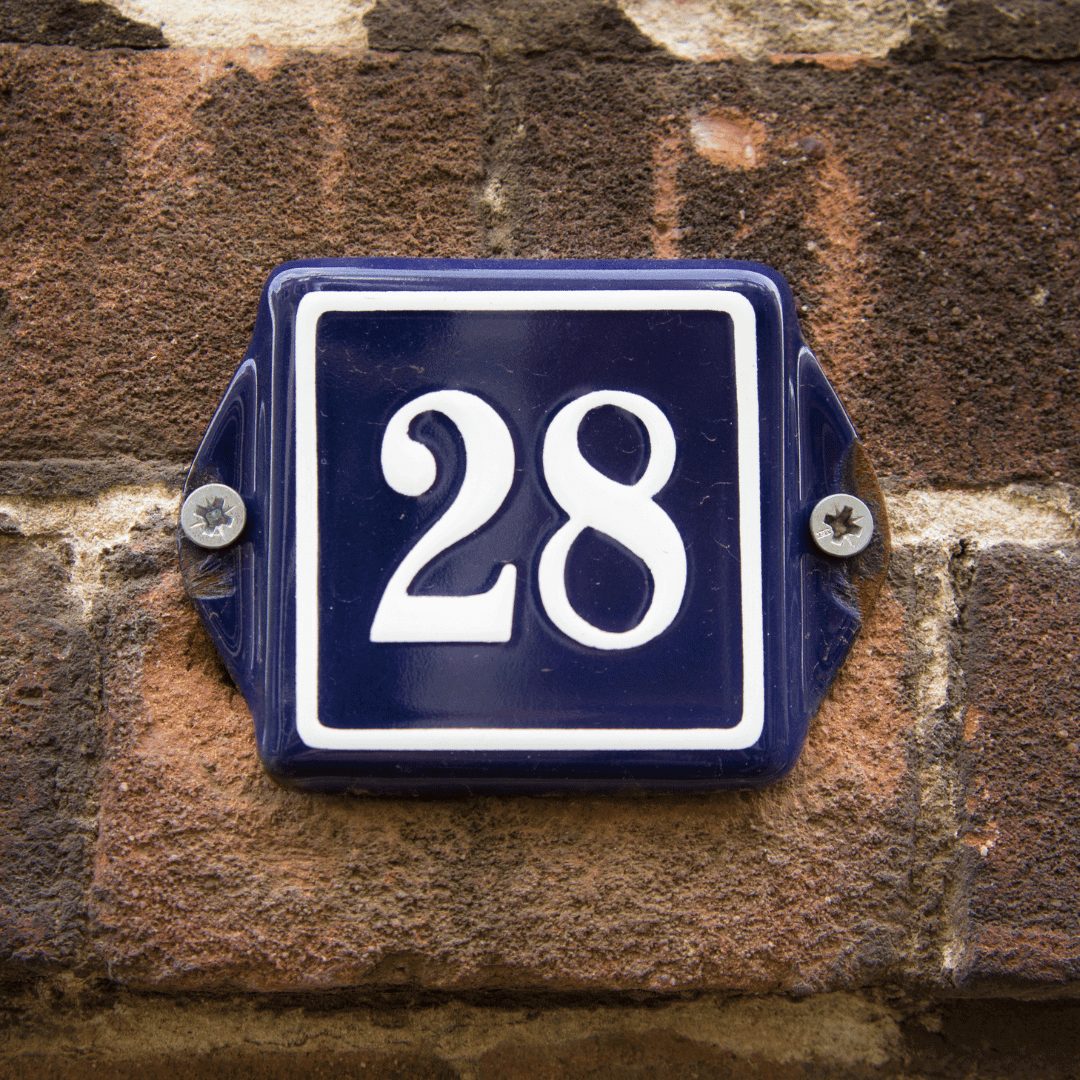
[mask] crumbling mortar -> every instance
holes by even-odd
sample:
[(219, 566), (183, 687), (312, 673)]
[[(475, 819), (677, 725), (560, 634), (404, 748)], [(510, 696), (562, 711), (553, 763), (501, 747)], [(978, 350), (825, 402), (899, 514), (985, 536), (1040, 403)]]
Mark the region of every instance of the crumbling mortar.
[(949, 554), (948, 575), (955, 613), (949, 628), (949, 670), (947, 695), (942, 727), (947, 739), (948, 786), (946, 791), (948, 812), (943, 822), (946, 847), (943, 865), (943, 908), (939, 942), (942, 973), (955, 983), (961, 982), (966, 964), (965, 950), (969, 937), (970, 920), (968, 910), (972, 851), (962, 841), (966, 820), (964, 805), (965, 780), (962, 754), (964, 722), (967, 706), (967, 686), (965, 670), (967, 634), (967, 614), (976, 561), (976, 545), (962, 538)]
[(104, 557), (108, 551), (130, 543), (133, 532), (159, 516), (175, 520), (180, 493), (161, 484), (143, 487), (114, 487), (93, 498), (65, 498), (47, 499), (10, 496), (0, 497), (0, 517), (6, 518), (18, 535), (59, 555), (69, 567), (69, 588), (80, 606), (84, 621), (90, 620), (94, 603), (104, 587)]
[(985, 488), (918, 489), (896, 490), (883, 483), (887, 498), (894, 547), (915, 547), (922, 544), (946, 545), (967, 539), (983, 547), (1005, 544), (1042, 547), (1074, 543), (1080, 538), (1080, 490), (1069, 484), (1030, 484), (1018, 483)]
[(915, 851), (911, 880), (914, 913), (906, 952), (909, 977), (916, 983), (951, 980), (961, 935), (957, 935), (957, 862), (962, 858), (959, 778), (956, 763), (962, 729), (963, 685), (958, 644), (960, 616), (965, 600), (954, 566), (967, 546), (965, 540), (948, 544), (923, 542), (901, 546), (891, 572), (909, 592), (911, 655), (905, 677), (915, 707), (916, 719), (911, 736), (911, 770), (916, 788), (917, 810), (913, 826)]

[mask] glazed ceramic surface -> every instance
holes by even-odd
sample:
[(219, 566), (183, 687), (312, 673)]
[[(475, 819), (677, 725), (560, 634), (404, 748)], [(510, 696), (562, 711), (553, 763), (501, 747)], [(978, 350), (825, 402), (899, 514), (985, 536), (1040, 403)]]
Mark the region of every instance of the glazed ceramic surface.
[[(767, 784), (794, 765), (816, 707), (846, 655), (885, 566), (887, 532), (883, 508), (850, 423), (799, 332), (789, 288), (778, 273), (750, 263), (346, 261), (286, 264), (272, 273), (263, 292), (251, 345), (209, 426), (185, 486), (227, 483), (243, 497), (248, 519), (239, 543), (219, 552), (179, 541), (184, 579), (221, 657), (251, 707), (260, 755), (276, 778), (311, 789), (393, 793), (705, 788)], [(874, 542), (855, 559), (833, 559), (813, 546), (807, 523), (815, 502), (838, 490), (861, 495), (878, 522)]]

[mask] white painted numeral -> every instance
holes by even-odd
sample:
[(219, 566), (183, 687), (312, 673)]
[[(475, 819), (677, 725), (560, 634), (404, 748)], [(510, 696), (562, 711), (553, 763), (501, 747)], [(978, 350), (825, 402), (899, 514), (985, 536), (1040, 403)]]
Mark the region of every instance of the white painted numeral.
[[(570, 519), (553, 534), (541, 553), (538, 569), (539, 594), (547, 615), (559, 630), (579, 643), (597, 649), (612, 650), (638, 647), (662, 633), (674, 620), (686, 590), (687, 568), (685, 548), (678, 530), (664, 510), (652, 500), (671, 478), (676, 458), (676, 441), (670, 422), (656, 404), (637, 394), (611, 390), (588, 393), (565, 405), (552, 420), (545, 437), (542, 456), (545, 479), (552, 494)], [(637, 625), (625, 631), (607, 631), (583, 619), (571, 605), (566, 586), (566, 564), (573, 543), (589, 527), (608, 535), (642, 559), (652, 576), (653, 590), (648, 609)], [(649, 438), (649, 457), (643, 474), (634, 484), (623, 484), (599, 472), (580, 454), (579, 428), (587, 413), (602, 406), (617, 406), (643, 422)]]
[(439, 390), (419, 396), (402, 406), (390, 419), (382, 440), (381, 463), (386, 482), (398, 493), (417, 498), (435, 485), (438, 466), (429, 448), (409, 435), (410, 424), (424, 412), (439, 412), (454, 422), (464, 442), (465, 468), (463, 481), (452, 504), (403, 558), (387, 584), (371, 624), (370, 639), (374, 642), (453, 642), (492, 643), (509, 641), (512, 632), (517, 572), (515, 565), (504, 564), (494, 585), (484, 593), (460, 596), (414, 595), (407, 591), (420, 572), (442, 552), (479, 529), (496, 514), (512, 487), (515, 464), (514, 446), (508, 427), (493, 408), (474, 394), (456, 390)]
[[(652, 640), (669, 627), (681, 606), (687, 583), (686, 553), (679, 530), (654, 499), (671, 478), (676, 458), (675, 435), (667, 418), (655, 404), (640, 395), (619, 391), (596, 391), (579, 397), (562, 408), (551, 421), (545, 436), (541, 461), (550, 492), (569, 518), (551, 537), (540, 554), (537, 572), (541, 604), (554, 625), (574, 641), (601, 650), (631, 649)], [(381, 464), (387, 483), (398, 493), (416, 498), (431, 489), (437, 478), (437, 464), (429, 449), (409, 435), (410, 424), (424, 412), (441, 412), (457, 426), (465, 447), (465, 474), (456, 499), (401, 561), (387, 583), (369, 632), (372, 642), (430, 642), (497, 643), (511, 640), (518, 568), (505, 563), (494, 585), (484, 593), (461, 596), (415, 595), (408, 591), (418, 574), (440, 554), (494, 518), (511, 489), (515, 464), (513, 441), (507, 425), (492, 407), (468, 391), (440, 390), (421, 395), (400, 408), (389, 421), (382, 441)], [(566, 589), (566, 567), (571, 547), (587, 527), (616, 540), (644, 561), (653, 582), (649, 607), (637, 625), (624, 631), (607, 631), (587, 621), (573, 608)], [(591, 410), (611, 405), (629, 412), (644, 424), (649, 440), (649, 457), (643, 474), (634, 484), (623, 484), (597, 470), (582, 456), (578, 442), (581, 423)]]

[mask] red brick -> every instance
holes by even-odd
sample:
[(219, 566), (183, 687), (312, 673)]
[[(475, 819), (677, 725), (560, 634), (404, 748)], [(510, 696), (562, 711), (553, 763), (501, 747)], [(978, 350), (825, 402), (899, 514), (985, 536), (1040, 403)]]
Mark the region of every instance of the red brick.
[[(587, 61), (576, 55), (556, 54), (505, 66), (497, 83), (502, 140), (495, 168), (505, 213), (494, 215), (494, 233), (506, 254), (570, 256), (671, 256), (750, 259), (775, 266), (789, 278), (799, 298), (804, 328), (857, 423), (880, 472), (911, 484), (973, 484), (1027, 479), (1060, 480), (1080, 476), (1080, 419), (1076, 410), (1080, 315), (1071, 300), (1080, 288), (1074, 165), (1080, 153), (1078, 66), (1008, 65), (972, 70), (881, 64), (834, 72), (817, 65), (687, 65)], [(703, 124), (746, 132), (756, 147), (753, 168), (733, 168), (707, 145), (694, 149), (694, 131)]]
[[(838, 72), (815, 66), (678, 65), (651, 52), (615, 63), (564, 52), (494, 66), (492, 118), (486, 116), (479, 60), (423, 54), (367, 60), (270, 53), (253, 72), (217, 53), (101, 54), (25, 49), (5, 53), (6, 239), (2, 257), (8, 287), (0, 327), (9, 360), (11, 408), (0, 428), (9, 457), (130, 455), (185, 461), (246, 342), (259, 285), (269, 267), (283, 258), (335, 254), (483, 254), (622, 257), (660, 254), (758, 259), (785, 271), (802, 302), (805, 326), (883, 471), (907, 482), (944, 484), (1068, 478), (1076, 474), (1080, 424), (1070, 416), (1080, 319), (1067, 300), (1077, 290), (1076, 213), (1071, 196), (1078, 91), (1070, 66), (998, 65), (971, 79), (961, 70), (885, 65)], [(730, 168), (723, 154), (694, 151), (694, 122), (756, 132), (754, 168)]]
[(85, 919), (85, 903), (92, 839), (91, 808), (98, 753), (99, 664), (97, 651), (82, 621), (81, 606), (68, 595), (68, 574), (61, 558), (16, 536), (0, 536), (0, 732), (0, 978), (13, 978), (77, 961)]
[(768, 132), (753, 169), (719, 168), (686, 142), (679, 152), (680, 252), (692, 257), (734, 257), (768, 262), (784, 271), (796, 289), (804, 329), (857, 424), (879, 472), (907, 483), (951, 485), (1029, 479), (1060, 480), (1080, 475), (1080, 418), (1068, 406), (1078, 393), (1075, 356), (1080, 346), (1080, 318), (1069, 299), (1080, 287), (1075, 253), (1078, 218), (1071, 190), (1079, 133), (1073, 120), (1080, 98), (1074, 70), (1006, 64), (974, 78), (965, 70), (877, 65), (836, 73), (807, 65), (773, 70), (679, 72), (680, 110), (693, 116), (729, 116), (747, 127), (760, 122)]
[[(381, 0), (364, 18), (370, 48), (471, 51), (499, 56), (569, 50), (582, 54), (636, 59), (649, 50), (662, 54), (663, 48), (642, 33), (613, 0)], [(997, 60), (1008, 58), (1059, 60), (1075, 58), (1080, 54), (1080, 12), (1072, 0), (942, 0), (910, 6), (911, 36), (894, 54), (908, 60)], [(822, 61), (834, 63), (844, 48), (844, 18), (821, 4), (807, 3), (792, 21), (804, 24)], [(740, 8), (735, 18), (720, 5), (713, 6), (713, 25), (736, 22), (734, 38), (751, 37), (755, 26), (765, 39), (777, 33), (778, 3), (760, 9)], [(877, 19), (882, 38), (888, 38), (893, 22), (886, 1), (862, 5), (850, 22), (863, 17), (871, 28)], [(674, 9), (666, 40), (673, 45), (678, 36), (677, 4), (654, 6), (654, 14), (662, 15), (662, 8)], [(872, 32), (865, 35), (866, 45), (872, 48)], [(817, 25), (810, 28), (814, 14), (820, 15)], [(649, 6), (637, 4), (638, 12)]]
[(6, 292), (0, 319), (0, 337), (8, 368), (0, 436), (7, 458), (96, 457), (119, 454), (187, 461), (247, 345), (262, 282), (273, 265), (285, 259), (353, 255), (481, 255), (483, 233), (474, 203), (482, 176), (484, 123), (480, 64), (475, 58), (356, 58), (265, 53), (254, 71), (220, 53), (165, 52), (88, 54), (75, 50), (26, 48), (0, 50), (0, 130), (5, 143), (0, 270)]
[(902, 687), (904, 613), (889, 594), (814, 727), (804, 758), (787, 781), (766, 791), (713, 797), (498, 799), (411, 801), (322, 797), (282, 790), (268, 779), (257, 760), (249, 711), (225, 677), (173, 575), (168, 574), (129, 608), (121, 603), (111, 617), (108, 750), (93, 887), (94, 937), (99, 963), (126, 985), (148, 988), (288, 990), (397, 985), (450, 989), (491, 987), (668, 991), (704, 987), (758, 991), (842, 986), (899, 977), (907, 968), (914, 801), (907, 746), (912, 720)]
[(979, 558), (967, 613), (966, 793), (969, 819), (963, 838), (970, 850), (968, 919), (960, 975), (965, 982), (1004, 981), (1047, 985), (1080, 978), (1080, 811), (1076, 796), (1080, 783), (1080, 718), (1077, 711), (1076, 676), (1080, 661), (1076, 632), (1080, 619), (1080, 555), (1075, 548), (1050, 552), (1008, 547), (993, 549)]
[(124, 17), (112, 6), (102, 0), (0, 0), (0, 41), (75, 46), (92, 49), (121, 47), (142, 48), (163, 47), (165, 42), (159, 28)]
[(898, 51), (906, 58), (924, 60), (931, 59), (998, 60), (1005, 58), (1026, 58), (1042, 60), (1076, 59), (1080, 52), (1080, 8), (1071, 0), (956, 0), (951, 0), (939, 8), (939, 14), (916, 27), (911, 41)]
[(610, 0), (447, 0), (381, 0), (365, 17), (369, 48), (393, 50), (448, 50), (498, 56), (521, 54), (533, 56), (543, 51), (570, 50), (585, 54), (616, 55), (637, 58), (658, 48), (643, 35)]
[(651, 256), (654, 191), (654, 147), (665, 102), (661, 76), (668, 65), (652, 63), (632, 64), (595, 62), (560, 53), (552, 57), (502, 67), (497, 85), (497, 130), (501, 137), (495, 157), (494, 175), (501, 188), (493, 219), (493, 232), (499, 255), (522, 257), (590, 258), (638, 258)]

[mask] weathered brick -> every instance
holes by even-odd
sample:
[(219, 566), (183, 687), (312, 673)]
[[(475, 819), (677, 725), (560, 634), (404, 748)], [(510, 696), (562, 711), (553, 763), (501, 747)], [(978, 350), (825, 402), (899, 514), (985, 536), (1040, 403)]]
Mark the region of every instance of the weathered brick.
[(165, 42), (159, 28), (124, 17), (110, 4), (101, 0), (0, 0), (0, 41), (77, 46), (90, 49), (119, 47), (148, 48), (164, 46)]
[[(171, 1052), (157, 1050), (155, 1034), (147, 1031), (145, 1041), (148, 1048), (121, 1058), (96, 1054), (89, 1060), (84, 1052), (74, 1056), (47, 1053), (0, 1061), (0, 1080), (90, 1080), (104, 1072), (113, 1080), (171, 1080), (179, 1074), (187, 1080), (290, 1080), (301, 1075), (312, 1080), (334, 1080), (339, 1077), (363, 1076), (366, 1080), (455, 1080), (460, 1074), (433, 1052), (418, 1053), (405, 1046), (395, 1050), (344, 1051), (324, 1048), (281, 1051), (277, 1048), (215, 1047), (208, 1051), (204, 1045)], [(216, 1034), (212, 1026), (205, 1033), (213, 1042)]]
[(1078, 67), (1013, 64), (979, 71), (886, 65), (831, 72), (818, 65), (771, 66), (595, 63), (568, 54), (505, 65), (499, 93), (501, 142), (492, 212), (494, 234), (504, 252), (515, 255), (741, 257), (780, 268), (796, 289), (806, 331), (866, 440), (878, 469), (906, 483), (967, 484), (1026, 479), (1061, 480), (1080, 475), (1080, 421), (1076, 409), (1080, 314), (1070, 299), (1080, 288), (1075, 191), (1080, 145)]
[(586, 61), (574, 55), (560, 55), (505, 66), (498, 84), (498, 130), (501, 136), (492, 177), (485, 192), (491, 215), (491, 231), (497, 254), (518, 257), (596, 258), (642, 258), (652, 254), (655, 152), (665, 97), (662, 77), (669, 65), (662, 63), (625, 64)]
[(967, 928), (962, 937), (961, 977), (967, 982), (1004, 980), (1049, 984), (1080, 978), (1080, 811), (1075, 794), (1080, 786), (1080, 717), (1077, 710), (1076, 674), (1080, 661), (1076, 632), (1080, 619), (1080, 554), (1075, 548), (1047, 551), (1001, 546), (979, 556), (967, 613), (966, 791), (969, 820), (963, 839), (971, 850)]
[(933, 13), (916, 24), (910, 40), (898, 50), (899, 55), (911, 59), (933, 59), (998, 60), (1005, 58), (1027, 58), (1043, 60), (1075, 59), (1080, 55), (1080, 7), (1072, 0), (951, 0), (943, 5), (934, 5)]
[(46, 551), (19, 537), (12, 526), (0, 540), (0, 802), (0, 978), (12, 978), (76, 960), (83, 932), (93, 826), (90, 808), (98, 753), (99, 664), (97, 652), (83, 623), (81, 607), (68, 593), (68, 574), (61, 552)]
[(791, 0), (758, 0), (752, 5), (723, 0), (619, 0), (620, 6), (644, 34), (683, 60), (714, 61), (740, 57), (755, 60), (772, 56), (819, 54), (857, 58), (882, 57), (908, 39), (912, 23), (935, 6), (930, 0), (811, 0), (792, 4)]
[(619, 5), (645, 36), (682, 59), (712, 61), (738, 56), (751, 59), (805, 57), (828, 63), (848, 63), (893, 55), (910, 60), (953, 58), (975, 60), (1011, 58), (1060, 59), (1077, 57), (1080, 50), (1080, 14), (1073, 0), (881, 0), (810, 0), (798, 4), (785, 0), (762, 0), (750, 6), (727, 0), (618, 0)]
[(291, 258), (354, 255), (481, 255), (483, 235), (474, 201), (482, 176), (484, 125), (480, 62), (470, 57), (360, 59), (311, 54), (150, 52), (89, 54), (73, 50), (29, 48), (0, 51), (0, 131), (4, 140), (0, 269), (5, 288), (0, 327), (7, 371), (0, 439), (9, 458), (124, 455), (187, 461), (248, 341), (262, 280), (276, 263)]
[(34, 461), (0, 461), (0, 495), (46, 500), (67, 497), (82, 498), (91, 497), (114, 488), (144, 488), (160, 484), (179, 493), (189, 463), (142, 460), (124, 455), (90, 459), (46, 459)]
[(282, 989), (401, 985), (444, 988), (655, 989), (711, 987), (748, 991), (819, 988), (885, 980), (906, 970), (915, 797), (907, 763), (911, 716), (902, 684), (904, 613), (889, 594), (816, 722), (802, 761), (788, 781), (762, 792), (703, 797), (428, 800), (366, 800), (295, 793), (274, 786), (257, 763), (249, 711), (225, 677), (172, 573), (109, 616), (109, 739), (92, 898), (96, 955), (116, 979), (135, 987)]
[(532, 56), (545, 51), (568, 49), (585, 54), (633, 57), (657, 50), (657, 45), (642, 34), (612, 0), (412, 0), (380, 0), (365, 18), (369, 47), (380, 49), (429, 49), (481, 53), (497, 56), (524, 54)]
[(1080, 153), (1079, 86), (1075, 69), (1004, 67), (993, 77), (974, 80), (964, 71), (905, 73), (879, 91), (867, 78), (838, 114), (835, 135), (839, 177), (847, 170), (863, 216), (857, 250), (866, 260), (847, 261), (844, 229), (827, 217), (845, 213), (844, 199), (833, 205), (824, 192), (816, 239), (837, 250), (831, 267), (826, 259), (807, 295), (818, 294), (820, 319), (809, 319), (817, 340), (829, 340), (825, 322), (842, 309), (841, 323), (857, 348), (838, 352), (833, 371), (854, 413), (873, 434), (873, 454), (880, 467), (919, 482), (948, 485), (1023, 480), (1075, 480), (1080, 474), (1080, 417), (1070, 405), (1080, 391), (1075, 357), (1080, 347), (1080, 314), (1069, 299), (1080, 285), (1077, 243), (1076, 162)]
[[(1067, 301), (1077, 284), (1075, 212), (1070, 196), (1077, 155), (1076, 84), (1069, 68), (997, 67), (976, 82), (961, 72), (896, 66), (837, 73), (816, 67), (688, 66), (655, 59), (604, 64), (566, 53), (498, 67), (498, 137), (486, 194), (487, 237), (473, 199), (481, 188), (485, 125), (479, 62), (462, 56), (358, 60), (294, 55), (265, 57), (254, 72), (218, 54), (85, 55), (58, 50), (17, 50), (6, 53), (7, 233), (2, 260), (8, 281), (0, 328), (9, 359), (12, 406), (0, 428), (11, 457), (129, 455), (186, 460), (247, 340), (259, 284), (270, 265), (290, 256), (391, 253), (611, 256), (673, 255), (758, 258), (786, 272), (803, 303), (805, 325), (883, 470), (909, 482), (961, 483), (1067, 478), (1076, 472), (1078, 437), (1064, 404), (1073, 396), (1080, 318)], [(732, 158), (752, 144), (753, 159)]]

